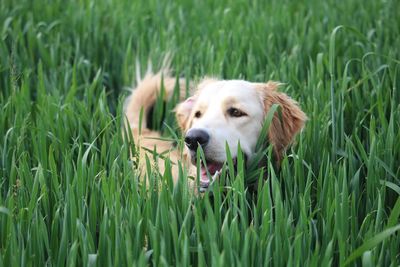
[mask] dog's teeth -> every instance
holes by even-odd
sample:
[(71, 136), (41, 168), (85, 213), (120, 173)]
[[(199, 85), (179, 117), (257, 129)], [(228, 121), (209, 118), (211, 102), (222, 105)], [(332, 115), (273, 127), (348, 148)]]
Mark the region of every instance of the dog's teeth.
[(216, 171), (214, 175), (212, 177), (212, 181), (213, 181), (219, 176), (220, 172), (221, 171)]

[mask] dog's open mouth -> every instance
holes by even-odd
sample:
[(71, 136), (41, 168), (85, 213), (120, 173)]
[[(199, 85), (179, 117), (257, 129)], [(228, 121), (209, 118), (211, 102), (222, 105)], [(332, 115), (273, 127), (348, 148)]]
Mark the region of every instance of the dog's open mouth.
[(208, 188), (211, 183), (218, 177), (224, 164), (222, 163), (210, 161), (206, 163), (206, 167), (203, 163), (201, 166), (200, 175), (200, 186), (203, 190), (204, 189)]
[[(207, 160), (205, 165), (202, 163), (200, 171), (200, 190), (201, 192), (205, 192), (208, 187), (218, 178), (221, 173), (223, 167), (225, 163), (223, 162), (219, 162), (211, 161)], [(236, 171), (237, 167), (237, 158), (233, 159), (234, 168)], [(245, 159), (247, 158), (245, 155)]]
[[(218, 162), (210, 159), (206, 159), (206, 163), (202, 162), (201, 163), (199, 175), (199, 188), (200, 192), (205, 192), (216, 179), (218, 179), (226, 162), (226, 161), (222, 162)], [(237, 170), (237, 167), (238, 161), (236, 157), (232, 159), (232, 161), (234, 170)], [(246, 163), (248, 158), (246, 154), (244, 154), (243, 160), (245, 164)], [(194, 156), (192, 159), (192, 164), (196, 165)]]

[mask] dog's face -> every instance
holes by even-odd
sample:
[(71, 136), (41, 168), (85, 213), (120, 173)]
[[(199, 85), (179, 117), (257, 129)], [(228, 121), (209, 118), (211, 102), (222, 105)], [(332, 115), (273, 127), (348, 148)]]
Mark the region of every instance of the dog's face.
[(279, 104), (281, 108), (281, 116), (275, 116), (270, 127), (268, 139), (274, 146), (274, 151), (279, 161), (283, 151), (303, 125), (306, 117), (294, 101), (282, 93), (276, 92), (278, 84), (273, 82), (263, 84), (237, 80), (221, 81), (207, 79), (200, 83), (194, 96), (179, 104), (176, 110), (177, 120), (185, 135), (185, 141), (192, 163), (196, 165), (196, 152), (199, 145), (203, 148), (207, 167), (201, 166), (201, 185), (206, 188), (210, 182), (207, 176), (207, 171), (214, 176), (222, 167), (226, 159), (226, 144), (229, 148), (232, 156), (235, 161), (239, 144), (247, 159), (255, 153), (256, 144), (260, 134), (266, 114), (273, 104)]

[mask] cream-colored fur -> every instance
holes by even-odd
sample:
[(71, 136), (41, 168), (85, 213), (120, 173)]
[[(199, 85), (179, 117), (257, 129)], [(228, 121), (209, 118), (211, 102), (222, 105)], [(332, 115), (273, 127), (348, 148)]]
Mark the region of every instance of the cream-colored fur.
[(148, 129), (147, 115), (155, 103), (157, 98), (160, 94), (162, 85), (164, 88), (164, 100), (166, 101), (172, 97), (177, 81), (179, 82), (180, 96), (183, 98), (186, 94), (186, 89), (185, 80), (173, 78), (169, 75), (169, 71), (165, 70), (155, 74), (151, 73), (147, 73), (145, 77), (139, 81), (137, 85), (125, 102), (124, 112), (129, 124), (125, 126), (131, 130), (135, 143), (139, 148), (140, 159), (139, 160), (142, 168), (145, 163), (145, 153), (151, 160), (154, 156), (152, 151), (156, 151), (156, 153), (162, 155), (156, 164), (163, 175), (165, 166), (163, 158), (168, 157), (172, 164), (172, 171), (175, 183), (178, 176), (178, 160), (182, 160), (182, 153), (176, 149), (170, 141), (163, 140), (159, 132)]
[[(254, 155), (256, 143), (262, 128), (265, 116), (273, 104), (280, 104), (281, 112), (275, 115), (269, 130), (268, 139), (274, 146), (275, 157), (279, 164), (285, 150), (293, 140), (295, 136), (302, 128), (307, 118), (296, 102), (283, 93), (277, 91), (279, 82), (256, 83), (240, 80), (221, 80), (205, 78), (196, 86), (192, 96), (178, 104), (175, 109), (177, 121), (184, 135), (191, 129), (199, 129), (208, 133), (210, 138), (208, 144), (203, 148), (206, 159), (215, 169), (226, 160), (225, 145), (228, 144), (233, 157), (236, 157), (237, 147), (239, 143), (243, 152), (249, 157)], [(146, 115), (154, 104), (160, 92), (162, 77), (166, 95), (166, 100), (172, 95), (177, 79), (170, 76), (167, 72), (155, 74), (148, 73), (138, 84), (127, 101), (125, 112), (136, 143), (142, 148), (147, 148), (140, 151), (142, 156), (147, 150), (161, 152), (174, 163), (181, 160), (183, 164), (194, 173), (195, 167), (191, 162), (196, 155), (186, 147), (183, 153), (174, 148), (171, 142), (160, 140), (160, 133), (150, 130), (147, 126)], [(180, 96), (184, 96), (186, 91), (184, 80), (179, 79)], [(178, 176), (178, 167), (174, 164), (172, 168), (175, 183)], [(164, 162), (160, 157), (158, 164), (160, 171), (164, 173)], [(141, 108), (143, 113), (141, 132), (139, 130), (139, 120)]]

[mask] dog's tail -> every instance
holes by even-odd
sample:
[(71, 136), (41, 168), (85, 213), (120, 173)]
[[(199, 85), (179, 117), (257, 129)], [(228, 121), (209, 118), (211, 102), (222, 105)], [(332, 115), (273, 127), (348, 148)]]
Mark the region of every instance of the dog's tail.
[[(136, 88), (132, 92), (132, 93), (126, 100), (124, 106), (124, 113), (127, 119), (128, 125), (127, 125), (135, 134), (139, 134), (139, 128), (143, 132), (149, 130), (147, 121), (149, 113), (155, 104), (158, 96), (161, 94), (162, 86), (165, 90), (164, 97), (165, 102), (173, 96), (175, 86), (179, 86), (180, 94), (181, 98), (185, 96), (185, 79), (177, 79), (171, 76), (168, 69), (165, 68), (155, 74), (150, 71), (148, 71), (144, 78), (138, 81)], [(176, 84), (178, 81), (179, 85)]]

